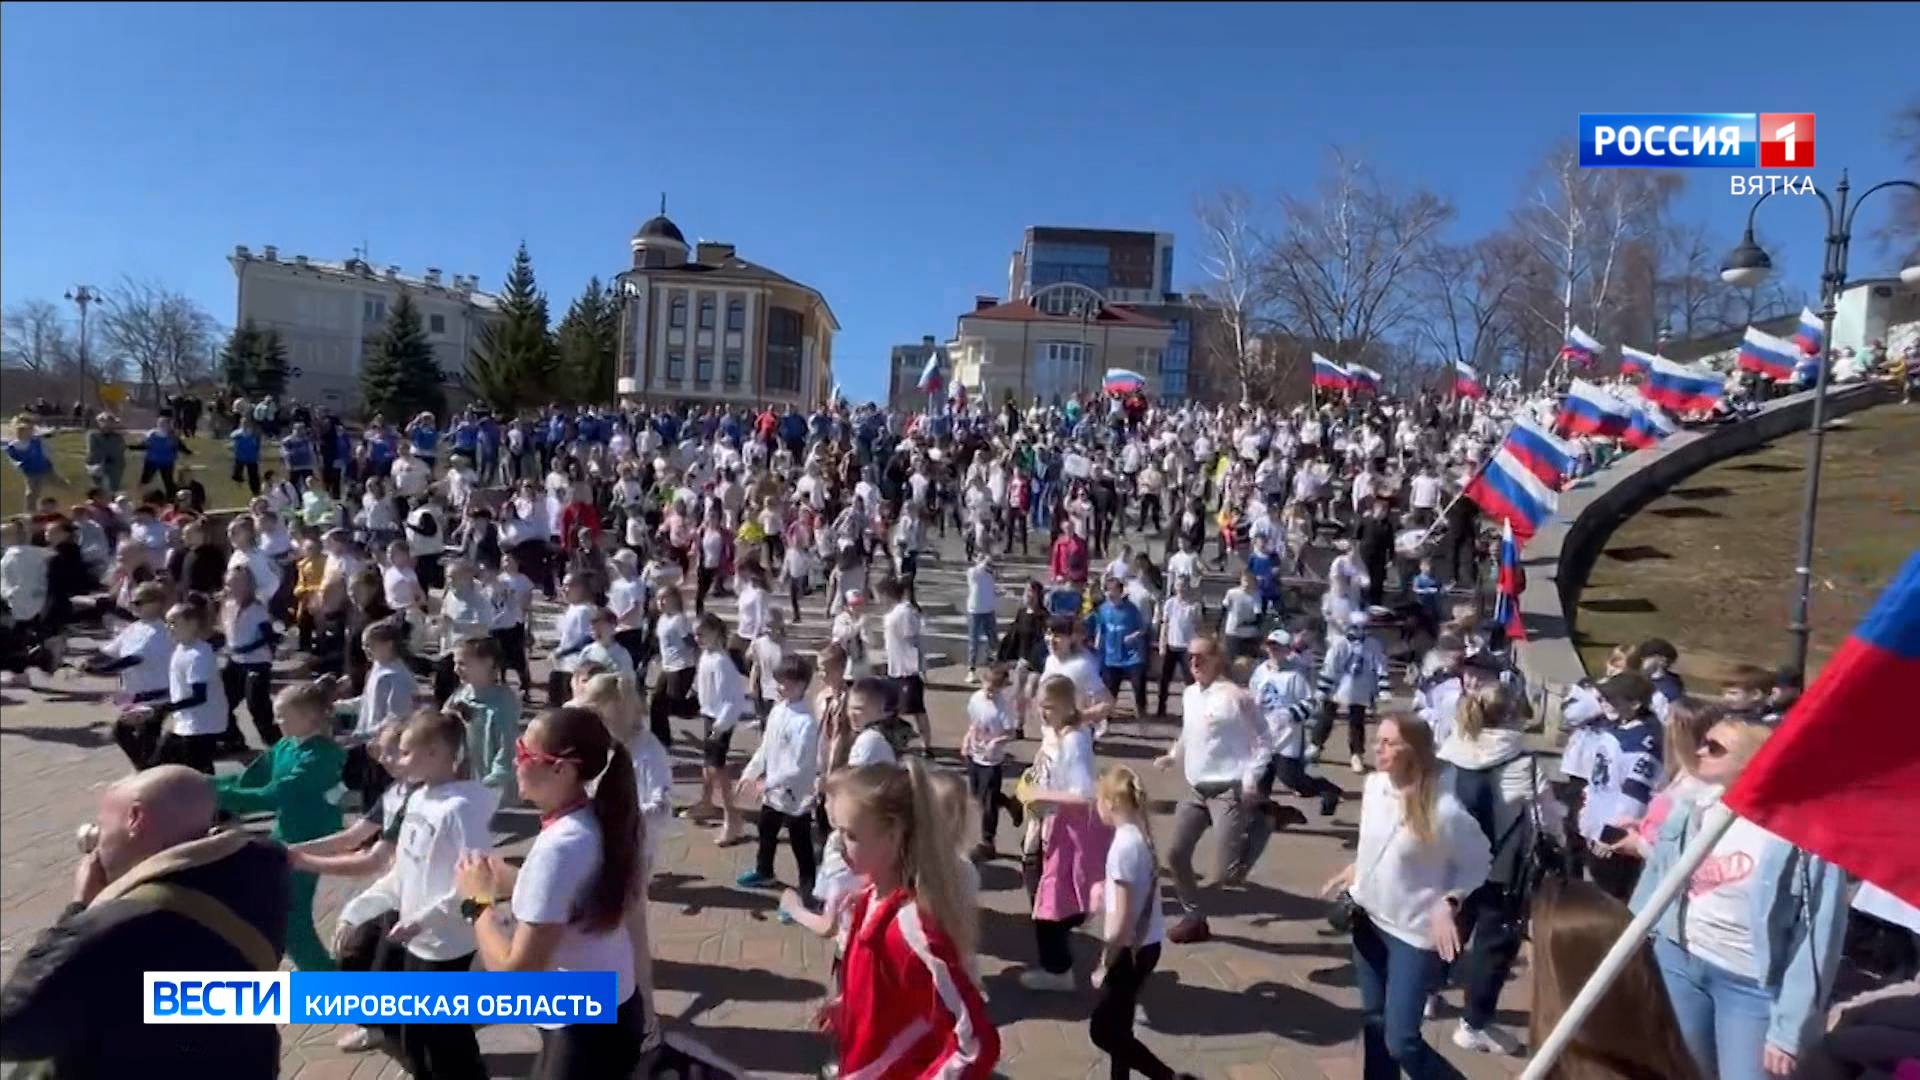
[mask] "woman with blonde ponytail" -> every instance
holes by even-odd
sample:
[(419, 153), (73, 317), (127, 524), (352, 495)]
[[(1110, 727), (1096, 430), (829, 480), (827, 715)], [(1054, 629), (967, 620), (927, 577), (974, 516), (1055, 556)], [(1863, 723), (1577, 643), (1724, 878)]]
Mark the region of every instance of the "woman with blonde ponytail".
[(827, 786), (830, 816), (844, 837), (848, 868), (868, 882), (850, 903), (839, 996), (825, 1005), (820, 1015), (837, 1043), (840, 1075), (988, 1077), (998, 1060), (999, 1040), (968, 962), (977, 944), (977, 923), (933, 778), (917, 759), (904, 766), (878, 765), (851, 767), (834, 774)]
[(1104, 908), (1104, 946), (1091, 982), (1101, 995), (1089, 1022), (1092, 1043), (1111, 1058), (1111, 1077), (1124, 1080), (1136, 1072), (1153, 1080), (1175, 1080), (1177, 1074), (1138, 1040), (1133, 1031), (1135, 1008), (1141, 986), (1157, 965), (1165, 935), (1165, 923), (1159, 888), (1158, 861), (1147, 815), (1147, 798), (1138, 774), (1122, 765), (1108, 768), (1099, 779), (1095, 803), (1100, 821), (1115, 831), (1105, 859), (1105, 876), (1095, 903)]
[(1356, 860), (1326, 884), (1324, 895), (1344, 894), (1339, 910), (1350, 920), (1355, 973), (1362, 1000), (1364, 1068), (1367, 1075), (1405, 1074), (1414, 1079), (1462, 1075), (1424, 1041), (1421, 1026), (1427, 997), (1459, 950), (1458, 906), (1486, 880), (1492, 856), (1486, 834), (1450, 792), (1443, 792), (1432, 729), (1412, 716), (1390, 716), (1380, 723), (1374, 750), (1376, 770), (1364, 785)]

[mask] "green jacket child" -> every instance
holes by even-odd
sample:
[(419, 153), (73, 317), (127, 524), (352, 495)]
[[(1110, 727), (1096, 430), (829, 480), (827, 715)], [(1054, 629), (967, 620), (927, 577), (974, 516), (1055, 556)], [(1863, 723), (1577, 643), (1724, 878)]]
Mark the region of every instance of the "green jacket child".
[[(329, 796), (339, 785), (346, 753), (324, 734), (282, 737), (269, 752), (255, 759), (242, 774), (217, 777), (214, 783), (219, 808), (232, 813), (274, 812), (275, 818), (271, 836), (284, 843), (296, 843), (329, 835), (341, 829), (342, 815)], [(318, 876), (297, 870), (289, 874), (290, 900), (285, 954), (303, 971), (334, 971), (335, 962), (314, 928), (313, 908)]]

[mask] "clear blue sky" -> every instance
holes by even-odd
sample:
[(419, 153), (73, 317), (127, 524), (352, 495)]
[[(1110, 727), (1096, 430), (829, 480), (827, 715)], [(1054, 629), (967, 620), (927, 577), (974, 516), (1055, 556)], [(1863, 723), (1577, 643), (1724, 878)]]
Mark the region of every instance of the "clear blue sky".
[[(1914, 91), (1920, 7), (1824, 5), (1149, 6), (892, 8), (879, 6), (209, 5), (6, 5), (0, 16), (0, 297), (8, 304), (130, 274), (182, 289), (230, 323), (235, 289), (225, 256), (236, 242), (337, 259), (368, 239), (374, 262), (475, 274), (495, 288), (523, 237), (558, 314), (591, 274), (607, 277), (628, 262), (627, 239), (667, 190), (671, 215), (689, 235), (737, 243), (742, 254), (821, 288), (843, 324), (836, 365), (850, 392), (883, 393), (888, 346), (948, 334), (975, 292), (1004, 293), (1008, 256), (1029, 223), (1109, 226), (1174, 231), (1181, 286), (1198, 278), (1191, 209), (1197, 195), (1231, 183), (1264, 195), (1309, 188), (1329, 142), (1357, 149), (1392, 177), (1426, 183), (1457, 202), (1462, 236), (1496, 226), (1520, 194), (1524, 171), (1586, 111), (1810, 111), (1818, 114), (1819, 180), (1848, 164), (1860, 180), (1898, 175), (1889, 119)], [(1820, 226), (1812, 206), (1768, 205), (1764, 223), (1796, 285), (1811, 291)], [(1686, 205), (1733, 242), (1746, 204), (1729, 196), (1724, 172), (1695, 172)], [(1855, 274), (1886, 271), (1884, 252), (1856, 243)]]

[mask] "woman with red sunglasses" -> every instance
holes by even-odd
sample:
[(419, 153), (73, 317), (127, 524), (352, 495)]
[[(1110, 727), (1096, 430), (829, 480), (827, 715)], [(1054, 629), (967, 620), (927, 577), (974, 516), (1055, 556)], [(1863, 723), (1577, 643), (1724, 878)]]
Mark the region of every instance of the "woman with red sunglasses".
[[(471, 903), (481, 961), (491, 971), (616, 971), (620, 1003), (615, 1024), (538, 1025), (542, 1045), (531, 1073), (538, 1080), (628, 1075), (637, 1066), (644, 1030), (627, 921), (628, 908), (636, 901), (642, 827), (635, 786), (629, 781), (593, 784), (602, 775), (631, 778), (633, 767), (626, 748), (611, 737), (595, 712), (567, 706), (548, 711), (531, 724), (515, 745), (516, 776), (522, 796), (541, 812), (541, 829), (518, 873), (501, 859), (470, 856), (461, 862), (458, 884)], [(501, 904), (511, 904), (511, 921), (499, 915)]]

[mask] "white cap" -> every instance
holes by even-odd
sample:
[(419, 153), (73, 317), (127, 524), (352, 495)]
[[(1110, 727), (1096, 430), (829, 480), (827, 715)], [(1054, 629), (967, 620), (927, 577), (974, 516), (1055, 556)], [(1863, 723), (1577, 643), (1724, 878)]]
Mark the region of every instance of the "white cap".
[(1348, 618), (1348, 625), (1351, 627), (1364, 627), (1370, 624), (1370, 617), (1368, 613), (1364, 611), (1353, 611)]
[(1269, 644), (1285, 647), (1291, 645), (1291, 636), (1285, 629), (1276, 629), (1267, 635), (1265, 640)]

